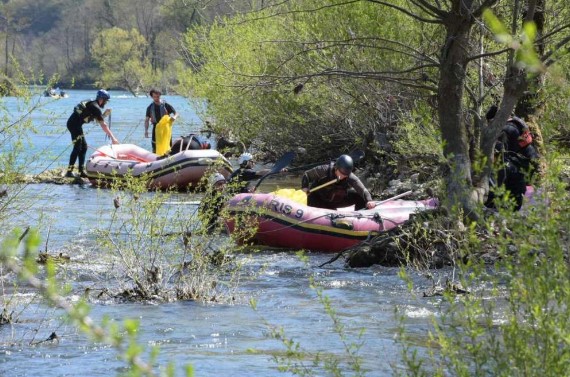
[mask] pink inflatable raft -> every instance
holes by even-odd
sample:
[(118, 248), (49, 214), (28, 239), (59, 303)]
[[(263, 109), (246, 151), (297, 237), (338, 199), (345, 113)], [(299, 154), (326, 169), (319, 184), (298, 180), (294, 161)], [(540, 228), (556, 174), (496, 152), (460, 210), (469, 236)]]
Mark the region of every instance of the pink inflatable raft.
[(133, 144), (104, 145), (93, 153), (86, 165), (86, 172), (90, 181), (94, 185), (103, 187), (108, 186), (111, 182), (125, 180), (128, 174), (136, 177), (145, 176), (149, 179), (148, 188), (153, 189), (172, 189), (183, 190), (197, 185), (208, 169), (214, 164), (218, 164), (218, 171), (226, 177), (230, 175), (232, 171), (231, 165), (228, 160), (217, 151), (209, 149), (193, 150), (186, 150), (163, 159), (157, 159), (157, 155)]
[(289, 199), (269, 194), (238, 194), (228, 202), (231, 218), (225, 222), (230, 234), (243, 227), (251, 229), (257, 225), (257, 230), (251, 239), (244, 240), (244, 242), (281, 248), (298, 249), (327, 252), (338, 252), (355, 245), (364, 240), (403, 224), (414, 213), (437, 208), (438, 204), (437, 199), (429, 199), (420, 201), (404, 200), (393, 200), (379, 203), (374, 209), (357, 211), (331, 210), (306, 206)]

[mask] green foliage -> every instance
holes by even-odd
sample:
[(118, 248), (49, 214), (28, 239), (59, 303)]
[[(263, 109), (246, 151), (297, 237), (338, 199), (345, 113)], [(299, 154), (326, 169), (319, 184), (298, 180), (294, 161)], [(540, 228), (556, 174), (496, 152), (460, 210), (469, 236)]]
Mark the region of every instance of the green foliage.
[[(187, 1), (171, 0), (158, 2), (151, 0), (127, 0), (112, 3), (103, 1), (85, 0), (46, 0), (40, 3), (26, 0), (0, 2), (0, 13), (3, 17), (0, 23), (0, 70), (16, 82), (15, 66), (19, 64), (30, 77), (35, 72), (44, 72), (48, 77), (60, 73), (59, 86), (69, 88), (75, 80), (79, 87), (92, 86), (97, 80), (101, 80), (101, 71), (94, 63), (90, 50), (91, 44), (103, 30), (116, 27), (125, 30), (135, 29), (148, 41), (139, 52), (143, 53), (152, 67), (154, 76), (145, 79), (156, 78), (175, 61), (179, 59), (177, 38), (179, 34), (184, 32), (190, 23), (212, 19), (215, 11), (224, 11), (215, 4), (206, 4), (200, 0), (191, 2)], [(171, 89), (177, 78), (169, 78), (159, 82), (165, 88)], [(46, 83), (41, 81), (36, 81), (37, 85)]]
[(5, 232), (0, 236), (0, 240), (16, 226), (13, 221), (13, 217), (27, 210), (27, 204), (18, 200), (18, 196), (24, 186), (19, 181), (21, 174), (31, 162), (39, 160), (37, 156), (24, 157), (24, 152), (30, 148), (30, 137), (36, 131), (33, 125), (32, 118), (33, 113), (39, 111), (46, 111), (43, 105), (28, 87), (22, 87), (19, 91), (20, 96), (16, 107), (8, 108), (2, 98), (0, 98), (0, 228)]
[[(197, 190), (205, 189), (204, 197), (199, 207), (195, 205), (172, 205), (172, 201), (184, 201), (182, 194), (172, 191), (158, 191), (148, 194), (146, 177), (126, 176), (110, 185), (114, 196), (114, 208), (109, 205), (112, 212), (110, 222), (104, 221), (96, 231), (98, 235), (97, 239), (106, 260), (112, 267), (114, 280), (120, 287), (120, 291), (113, 293), (125, 299), (165, 301), (180, 300), (196, 300), (212, 302), (233, 302), (240, 280), (239, 276), (240, 264), (232, 258), (232, 254), (240, 251), (235, 242), (245, 236), (239, 231), (229, 237), (218, 237), (223, 227), (222, 219), (228, 217), (228, 208), (219, 213), (207, 202), (218, 200), (208, 179), (212, 172), (218, 170), (221, 166), (212, 166), (206, 173)], [(219, 221), (209, 222), (210, 216), (219, 216)], [(251, 233), (251, 227), (247, 227), (246, 233)], [(226, 200), (230, 193), (224, 192)]]
[[(234, 293), (238, 286), (238, 274), (240, 266), (231, 259), (230, 253), (239, 249), (231, 237), (223, 238), (217, 237), (220, 227), (210, 228), (197, 213), (198, 208), (185, 205), (168, 205), (173, 198), (179, 198), (179, 193), (167, 191), (158, 191), (149, 196), (147, 192), (147, 182), (145, 177), (128, 177), (111, 185), (115, 198), (115, 203), (110, 222), (97, 229), (98, 241), (108, 260), (114, 266), (115, 278), (123, 289), (118, 294), (127, 299), (134, 300), (157, 300), (161, 301), (182, 300), (192, 300), (230, 302), (235, 299)], [(213, 198), (207, 190), (205, 197)], [(208, 190), (212, 190), (209, 184)]]
[(3, 10), (2, 14), (7, 16), (6, 22), (11, 27), (22, 33), (29, 33), (40, 34), (48, 31), (55, 26), (59, 19), (62, 9), (62, 5), (60, 1), (56, 1), (41, 3), (31, 0), (20, 0), (18, 1), (5, 1), (4, 7), (0, 9)]
[(567, 66), (557, 64), (549, 69), (546, 80), (545, 99), (545, 110), (542, 131), (546, 142), (566, 149), (566, 151), (570, 150), (570, 112), (561, 110), (568, 106), (568, 98), (570, 98), (570, 71)]
[(413, 52), (408, 55), (400, 53), (403, 44), (418, 45), (422, 37), (412, 31), (417, 26), (408, 20), (395, 27), (396, 21), (405, 19), (402, 13), (365, 2), (347, 5), (341, 3), (293, 1), (261, 11), (225, 19), (210, 26), (195, 27), (186, 34), (185, 45), (189, 53), (188, 60), (194, 68), (181, 83), (188, 93), (209, 103), (204, 114), (215, 117), (218, 134), (232, 133), (242, 140), (282, 152), (283, 145), (301, 145), (321, 155), (330, 153), (330, 148), (350, 149), (351, 145), (362, 144), (370, 132), (386, 126), (378, 117), (379, 112), (387, 111), (393, 87), (389, 80), (381, 81), (382, 77), (390, 75), (381, 72), (396, 71), (415, 62)]
[(405, 158), (419, 155), (433, 157), (435, 153), (441, 157), (441, 139), (438, 125), (434, 120), (433, 109), (428, 106), (424, 103), (417, 103), (415, 107), (408, 116), (404, 117), (396, 132), (395, 140), (393, 144), (395, 152)]
[(404, 347), (407, 374), (417, 376), (429, 375), (486, 376), (554, 376), (567, 375), (570, 371), (570, 311), (567, 304), (570, 300), (570, 269), (569, 258), (570, 220), (568, 206), (569, 196), (558, 176), (562, 161), (552, 157), (549, 162), (551, 167), (542, 195), (536, 195), (536, 204), (514, 214), (508, 209), (500, 212), (496, 220), (502, 230), (497, 233), (489, 220), (489, 232), (494, 232), (494, 237), (483, 242), (474, 232), (475, 228), (470, 229), (469, 247), (463, 251), (464, 255), (472, 255), (473, 251), (493, 247), (497, 249), (499, 257), (493, 269), (489, 269), (479, 260), (472, 257), (459, 264), (458, 277), (462, 286), (471, 293), (460, 297), (449, 291), (443, 295), (444, 300), (437, 317), (433, 319), (434, 327), (422, 348), (415, 344), (403, 329), (400, 340)]
[(117, 86), (126, 88), (133, 93), (137, 93), (139, 90), (144, 88), (146, 79), (151, 76), (150, 64), (145, 56), (144, 51), (146, 41), (142, 35), (135, 29), (128, 31), (116, 27), (102, 31), (92, 44), (91, 52), (101, 69), (102, 75), (97, 85), (101, 87)]
[(537, 29), (534, 22), (524, 22), (520, 35), (511, 35), (504, 24), (496, 17), (492, 10), (488, 8), (483, 11), (483, 19), (494, 34), (498, 42), (515, 51), (515, 62), (521, 69), (525, 69), (529, 72), (540, 72), (545, 70), (535, 48), (535, 42), (537, 34)]

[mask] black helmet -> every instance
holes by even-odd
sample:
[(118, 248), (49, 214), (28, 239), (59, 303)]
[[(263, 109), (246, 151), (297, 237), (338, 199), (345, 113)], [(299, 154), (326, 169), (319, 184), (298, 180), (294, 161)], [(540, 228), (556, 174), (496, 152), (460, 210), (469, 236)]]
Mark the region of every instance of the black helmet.
[(354, 167), (353, 158), (348, 155), (344, 154), (339, 157), (336, 161), (334, 165), (335, 168), (339, 170), (342, 174), (346, 175), (350, 175)]
[(96, 95), (96, 99), (98, 100), (99, 99), (110, 100), (111, 96), (110, 95), (106, 90), (102, 89), (100, 91), (99, 89)]

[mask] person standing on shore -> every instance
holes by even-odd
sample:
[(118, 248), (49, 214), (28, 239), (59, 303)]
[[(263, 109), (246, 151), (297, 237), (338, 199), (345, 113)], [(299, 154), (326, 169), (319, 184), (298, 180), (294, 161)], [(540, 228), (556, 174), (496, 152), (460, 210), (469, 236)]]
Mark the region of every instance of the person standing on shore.
[[(162, 94), (159, 90), (155, 89), (151, 89), (149, 94), (152, 98), (153, 102), (148, 106), (146, 110), (145, 125), (145, 137), (149, 139), (149, 123), (152, 123), (152, 152), (156, 154), (156, 127), (157, 123), (161, 120), (164, 115), (170, 115), (174, 121), (178, 115), (175, 109), (168, 103), (160, 99)], [(172, 146), (172, 140), (170, 140), (170, 146)]]
[(109, 137), (113, 144), (119, 144), (119, 141), (114, 136), (104, 118), (110, 114), (111, 109), (107, 109), (104, 113), (102, 110), (110, 99), (110, 94), (105, 90), (102, 89), (97, 92), (95, 100), (89, 100), (83, 101), (76, 105), (73, 112), (67, 122), (67, 127), (70, 133), (73, 144), (73, 149), (70, 156), (69, 163), (65, 177), (74, 178), (73, 170), (76, 161), (79, 160), (79, 173), (82, 178), (87, 177), (84, 170), (85, 158), (87, 150), (87, 144), (82, 126), (86, 123), (96, 120), (100, 125), (103, 130)]

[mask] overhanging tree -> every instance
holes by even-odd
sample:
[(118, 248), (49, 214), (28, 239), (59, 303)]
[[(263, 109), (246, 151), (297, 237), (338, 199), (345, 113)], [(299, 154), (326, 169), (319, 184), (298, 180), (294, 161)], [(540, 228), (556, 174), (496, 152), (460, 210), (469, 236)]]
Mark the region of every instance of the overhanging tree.
[[(307, 108), (316, 114), (327, 106), (314, 106), (320, 101), (326, 102), (347, 93), (343, 100), (352, 97), (359, 106), (360, 114), (369, 110), (361, 105), (376, 105), (380, 101), (365, 101), (360, 95), (366, 86), (375, 88), (365, 94), (382, 90), (385, 97), (389, 91), (400, 94), (405, 90), (418, 92), (426, 102), (430, 92), (436, 94), (437, 117), (443, 144), (442, 151), (448, 164), (447, 191), (451, 204), (460, 206), (471, 214), (474, 202), (482, 200), (488, 189), (487, 182), (488, 169), (473, 179), (473, 166), (492, 161), (494, 140), (520, 98), (524, 96), (533, 69), (543, 66), (539, 62), (560, 58), (547, 51), (534, 62), (525, 61), (535, 43), (559, 49), (567, 45), (568, 27), (557, 7), (563, 2), (547, 1), (451, 0), (444, 2), (423, 0), (405, 1), (300, 1), (264, 2), (263, 8), (244, 17), (224, 20), (204, 33), (193, 33), (188, 45), (200, 62), (193, 76), (199, 93), (208, 98), (216, 118), (228, 122), (260, 123), (252, 131), (263, 134), (261, 103), (271, 110), (265, 115), (271, 119), (276, 109), (295, 117), (304, 111), (303, 120), (289, 121), (282, 117), (279, 130), (297, 125), (307, 118)], [(495, 62), (502, 61), (503, 73), (494, 68), (495, 76), (506, 76), (491, 87), (500, 103), (500, 111), (488, 127), (481, 118), (482, 109), (495, 101), (488, 95), (491, 89), (477, 90), (476, 85), (482, 86), (483, 67), (490, 58)], [(482, 13), (490, 8), (502, 18), (508, 19), (510, 40), (508, 44), (495, 42), (493, 33), (483, 25)], [(532, 28), (521, 26), (536, 17), (537, 3), (548, 27), (535, 41), (529, 33)], [(304, 104), (297, 98), (283, 94), (287, 85), (314, 96)], [(229, 114), (222, 109), (236, 105), (235, 113)], [(365, 82), (356, 90), (350, 91), (355, 81)], [(346, 117), (354, 112), (342, 109)], [(471, 140), (481, 134), (480, 143)], [(366, 23), (366, 16), (377, 23)]]

